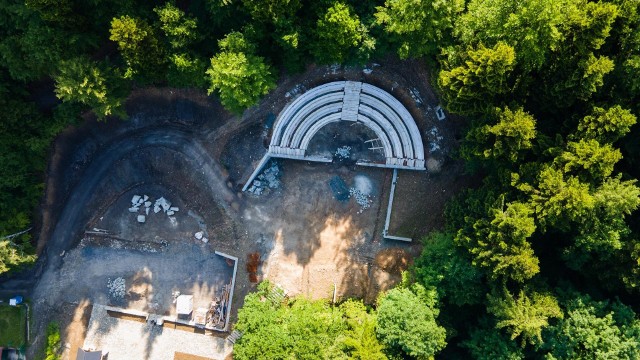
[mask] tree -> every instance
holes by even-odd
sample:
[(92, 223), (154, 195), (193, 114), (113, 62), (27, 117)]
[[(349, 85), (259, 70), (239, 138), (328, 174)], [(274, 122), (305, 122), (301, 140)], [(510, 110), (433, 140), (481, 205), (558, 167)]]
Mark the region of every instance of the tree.
[(593, 197), (590, 191), (589, 185), (582, 182), (576, 177), (571, 175), (565, 175), (562, 171), (547, 165), (539, 172), (537, 179), (538, 183), (537, 189), (532, 188), (531, 201), (540, 224), (544, 230), (549, 226), (553, 226), (560, 230), (566, 230), (570, 229), (572, 223), (576, 223), (587, 217), (595, 206)]
[(70, 0), (28, 0), (24, 2), (27, 7), (35, 10), (39, 13), (41, 18), (46, 21), (57, 22), (62, 22), (66, 23), (71, 21), (71, 15), (73, 8), (73, 2)]
[(169, 60), (169, 68), (167, 74), (167, 81), (169, 86), (176, 87), (187, 87), (206, 88), (206, 79), (205, 75), (206, 67), (206, 63), (198, 57), (193, 57), (186, 53), (178, 53), (176, 54), (172, 54)]
[(534, 292), (528, 294), (521, 290), (517, 298), (515, 298), (509, 292), (505, 290), (502, 296), (493, 294), (488, 295), (488, 301), (487, 310), (495, 316), (498, 321), (496, 325), (498, 329), (506, 328), (510, 335), (512, 340), (521, 337), (521, 343), (523, 347), (528, 343), (534, 345), (542, 344), (542, 330), (549, 325), (549, 319), (557, 318), (561, 319), (563, 315), (556, 299), (551, 294)]
[(598, 107), (594, 107), (591, 114), (582, 118), (579, 123), (577, 130), (574, 136), (576, 140), (583, 139), (588, 140), (593, 139), (603, 143), (612, 143), (618, 140), (628, 133), (630, 129), (636, 122), (636, 118), (629, 110), (623, 109), (618, 105), (605, 109)]
[(60, 332), (59, 325), (54, 322), (50, 322), (47, 327), (47, 346), (45, 350), (45, 360), (58, 360), (62, 357), (58, 354), (59, 352), (61, 343), (60, 338)]
[(604, 82), (604, 77), (614, 69), (614, 61), (606, 55), (600, 54), (602, 46), (609, 36), (612, 26), (618, 15), (618, 9), (616, 5), (606, 2), (592, 2), (584, 0), (578, 1), (568, 1), (565, 5), (563, 27), (564, 36), (553, 51), (554, 61), (550, 61), (541, 71), (540, 96), (539, 102), (542, 107), (552, 105), (561, 108), (571, 106), (577, 101), (588, 101), (602, 86)]
[(545, 340), (543, 348), (548, 354), (548, 358), (559, 359), (613, 359), (630, 360), (640, 358), (640, 321), (635, 318), (635, 313), (628, 307), (617, 301), (611, 304), (606, 301), (595, 301), (584, 295), (578, 295), (566, 302), (566, 316), (555, 325), (547, 328), (544, 335)]
[(613, 171), (615, 165), (622, 157), (620, 151), (614, 148), (609, 144), (601, 145), (597, 140), (584, 140), (582, 139), (577, 142), (569, 141), (566, 145), (566, 150), (561, 153), (553, 162), (565, 173), (575, 173), (584, 177), (581, 177), (587, 181), (593, 179), (603, 179), (610, 176)]
[(358, 360), (386, 360), (387, 358), (383, 351), (384, 347), (377, 339), (375, 330), (377, 322), (375, 312), (369, 312), (362, 301), (348, 300), (340, 305), (340, 309), (344, 314), (348, 328), (344, 335), (338, 337), (336, 341), (343, 352), (351, 359)]
[(514, 48), (518, 63), (524, 68), (525, 72), (542, 67), (550, 51), (556, 48), (557, 44), (562, 40), (563, 9), (567, 8), (571, 1), (535, 0), (513, 1), (489, 0), (471, 0), (467, 6), (467, 11), (461, 16), (455, 27), (455, 33), (462, 43), (468, 46), (475, 46), (482, 44), (493, 46), (501, 42)]
[(536, 121), (532, 115), (526, 112), (521, 107), (513, 111), (508, 107), (503, 108), (505, 109), (496, 108), (493, 114), (488, 115), (491, 119), (496, 118), (498, 122), (474, 126), (467, 133), (465, 138), (466, 142), (463, 146), (461, 152), (465, 158), (470, 159), (477, 157), (484, 159), (490, 159), (502, 163), (508, 162), (516, 163), (523, 151), (532, 148), (532, 141), (536, 135)]
[(441, 1), (419, 0), (386, 0), (384, 6), (376, 7), (375, 17), (377, 25), (381, 25), (392, 41), (398, 45), (398, 53), (401, 58), (428, 56), (435, 55), (439, 49), (445, 48), (457, 16), (464, 10), (465, 0), (449, 0)]
[(5, 92), (0, 84), (0, 106), (3, 110), (0, 114), (0, 274), (31, 264), (35, 261), (34, 249), (31, 243), (31, 233), (27, 232), (10, 238), (5, 237), (22, 232), (30, 227), (33, 210), (41, 199), (44, 187), (42, 176), (46, 168), (46, 156), (51, 140), (68, 124), (57, 118), (47, 118), (39, 112), (32, 102), (23, 100), (14, 93)]
[(158, 15), (161, 25), (160, 26), (168, 40), (171, 47), (175, 49), (183, 48), (193, 42), (197, 36), (196, 30), (197, 26), (196, 20), (194, 18), (186, 17), (184, 12), (168, 1), (164, 6), (154, 8), (154, 12)]
[(124, 98), (116, 95), (112, 84), (115, 80), (115, 75), (110, 73), (110, 69), (102, 69), (95, 63), (90, 60), (86, 57), (81, 57), (61, 62), (59, 66), (59, 72), (54, 76), (56, 85), (55, 91), (58, 98), (64, 101), (77, 102), (85, 105), (91, 108), (99, 120), (103, 120), (108, 116), (114, 115), (123, 118), (127, 117), (124, 107)]
[(428, 291), (418, 284), (414, 284), (412, 288), (394, 288), (378, 299), (378, 324), (376, 328), (377, 337), (392, 351), (420, 359), (429, 359), (446, 346), (445, 329), (437, 324), (436, 319), (439, 312), (436, 306), (436, 295), (434, 291)]
[(461, 343), (463, 347), (467, 348), (472, 358), (476, 360), (521, 360), (525, 358), (522, 348), (518, 346), (516, 342), (503, 335), (502, 331), (496, 329), (494, 324), (486, 317), (480, 319), (480, 326), (471, 330), (469, 338)]
[(486, 269), (490, 279), (510, 279), (520, 283), (529, 279), (539, 272), (539, 261), (527, 239), (533, 234), (536, 228), (533, 216), (533, 211), (528, 204), (516, 202), (506, 204), (506, 210), (503, 203), (499, 208), (491, 209), (489, 219), (478, 219), (473, 226), (474, 232), (468, 235), (461, 231), (456, 239), (467, 247), (473, 258), (473, 264)]
[(218, 43), (222, 51), (211, 59), (211, 65), (206, 73), (209, 77), (209, 85), (208, 94), (217, 91), (224, 107), (235, 113), (240, 113), (245, 109), (257, 103), (261, 96), (266, 94), (275, 87), (275, 80), (270, 66), (265, 63), (264, 59), (249, 52), (253, 46), (247, 43), (240, 33), (232, 33)]
[(117, 43), (119, 49), (127, 65), (124, 78), (134, 78), (146, 82), (151, 80), (158, 79), (160, 75), (164, 74), (165, 66), (165, 55), (153, 29), (145, 20), (124, 15), (111, 21), (110, 35), (109, 39)]
[(0, 25), (0, 57), (2, 61), (2, 67), (6, 68), (11, 78), (20, 81), (31, 81), (41, 79), (52, 73), (60, 60), (87, 49), (86, 36), (50, 26), (39, 19), (37, 14), (24, 7), (24, 2), (20, 5), (0, 6), (0, 16), (4, 19), (4, 23)]
[(492, 48), (487, 48), (481, 45), (476, 49), (471, 49), (458, 53), (452, 53), (450, 57), (442, 62), (442, 69), (438, 75), (438, 84), (447, 107), (451, 111), (461, 114), (485, 113), (490, 104), (496, 104), (501, 95), (505, 95), (511, 91), (512, 87), (509, 82), (509, 77), (515, 65), (515, 52), (513, 48), (505, 43), (500, 42)]
[(435, 289), (440, 298), (458, 306), (481, 303), (485, 292), (483, 285), (483, 274), (471, 264), (471, 259), (463, 252), (464, 250), (454, 244), (453, 234), (437, 232), (433, 232), (422, 239), (423, 249), (420, 255), (414, 262), (413, 271), (418, 282), (428, 289)]
[(242, 0), (242, 3), (245, 8), (249, 10), (252, 18), (257, 21), (268, 22), (275, 24), (282, 24), (294, 16), (296, 12), (301, 8), (301, 4), (299, 0)]
[(248, 294), (245, 298), (244, 306), (239, 311), (235, 329), (243, 332), (243, 337), (234, 345), (234, 359), (263, 359), (267, 358), (278, 359), (294, 358), (315, 359), (334, 358), (339, 351), (335, 345), (335, 339), (342, 335), (346, 329), (341, 310), (328, 306), (324, 300), (313, 301), (303, 298), (297, 298), (288, 303), (276, 304), (265, 298), (269, 292), (274, 291), (273, 285), (267, 282), (262, 282), (258, 288), (258, 292)]
[(316, 58), (319, 62), (328, 64), (335, 63), (343, 63), (349, 60), (356, 59), (363, 62), (366, 61), (373, 50), (375, 45), (375, 40), (368, 35), (368, 31), (360, 21), (357, 15), (344, 2), (335, 2), (317, 22), (316, 35), (316, 41), (312, 50)]

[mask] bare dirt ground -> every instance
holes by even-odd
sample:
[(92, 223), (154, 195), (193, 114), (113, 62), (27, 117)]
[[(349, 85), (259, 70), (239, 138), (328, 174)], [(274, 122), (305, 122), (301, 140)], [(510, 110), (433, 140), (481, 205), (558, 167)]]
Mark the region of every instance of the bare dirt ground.
[[(172, 311), (171, 292), (193, 293), (203, 300), (209, 299), (229, 277), (229, 266), (212, 253), (215, 249), (240, 258), (233, 302), (233, 321), (246, 293), (254, 289), (256, 280), (268, 279), (282, 286), (290, 295), (301, 294), (315, 298), (330, 298), (335, 290), (337, 298), (360, 297), (372, 303), (379, 292), (393, 286), (420, 251), (419, 236), (443, 226), (442, 210), (447, 199), (469, 183), (448, 153), (456, 144), (456, 119), (436, 120), (434, 109), (438, 102), (430, 88), (426, 68), (417, 61), (388, 60), (365, 68), (313, 67), (303, 74), (283, 78), (276, 90), (238, 119), (223, 111), (217, 102), (196, 91), (168, 89), (142, 89), (133, 93), (128, 103), (129, 121), (100, 123), (90, 120), (77, 128), (68, 129), (56, 142), (50, 164), (40, 232), (38, 265), (29, 273), (23, 274), (0, 285), (5, 290), (26, 290), (33, 300), (34, 323), (32, 357), (43, 345), (46, 324), (52, 320), (60, 321), (66, 358), (73, 358), (81, 337), (86, 336), (90, 304), (112, 304), (161, 313)], [(281, 160), (280, 188), (258, 197), (239, 191), (245, 180), (264, 153), (269, 140), (263, 123), (271, 115), (277, 115), (290, 100), (315, 85), (336, 80), (366, 81), (391, 92), (410, 110), (423, 134), (427, 157), (436, 161), (439, 172), (400, 172), (389, 233), (414, 238), (413, 244), (381, 239), (391, 181), (391, 170), (355, 166), (351, 160), (327, 165)], [(313, 152), (334, 152), (338, 146), (351, 145), (354, 157), (379, 156), (361, 147), (362, 140), (369, 136), (366, 129), (352, 130), (327, 126), (312, 145)], [(127, 209), (133, 194), (165, 197), (181, 209), (173, 221), (163, 214), (153, 214), (141, 225)], [(328, 183), (337, 175), (350, 187), (366, 186), (370, 194), (371, 207), (364, 209), (353, 199), (338, 201)], [(117, 276), (125, 279), (126, 297), (115, 300), (106, 284)], [(247, 273), (247, 254), (259, 253), (259, 267)], [(109, 230), (107, 238), (84, 233), (95, 228)], [(204, 231), (210, 241), (206, 244), (192, 237), (196, 231)]]

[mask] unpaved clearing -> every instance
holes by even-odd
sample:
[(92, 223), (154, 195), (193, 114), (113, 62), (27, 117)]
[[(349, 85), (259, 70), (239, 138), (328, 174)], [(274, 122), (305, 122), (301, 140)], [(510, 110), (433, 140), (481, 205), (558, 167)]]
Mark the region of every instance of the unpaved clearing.
[[(437, 121), (433, 108), (438, 104), (428, 85), (426, 71), (421, 63), (390, 60), (365, 73), (361, 68), (311, 68), (306, 73), (284, 79), (278, 88), (237, 120), (200, 92), (169, 89), (138, 90), (128, 102), (129, 121), (102, 123), (89, 121), (77, 129), (69, 129), (56, 142), (49, 171), (39, 247), (41, 256), (35, 269), (2, 284), (5, 291), (24, 291), (33, 298), (35, 346), (30, 349), (31, 357), (44, 342), (45, 324), (54, 318), (62, 324), (63, 343), (75, 348), (87, 331), (86, 314), (90, 304), (117, 305), (161, 314), (174, 312), (172, 292), (193, 293), (199, 306), (210, 301), (230, 277), (230, 264), (213, 253), (218, 250), (239, 258), (232, 317), (233, 321), (246, 293), (254, 289), (256, 280), (268, 279), (282, 286), (290, 295), (300, 294), (316, 298), (331, 298), (335, 289), (337, 298), (360, 297), (373, 303), (378, 293), (395, 285), (421, 249), (417, 237), (442, 226), (442, 209), (447, 199), (469, 183), (447, 153), (456, 141), (455, 120)], [(319, 154), (334, 154), (339, 147), (350, 146), (351, 156), (330, 165), (278, 159), (280, 186), (260, 196), (240, 192), (243, 182), (264, 153), (269, 135), (263, 124), (270, 114), (277, 115), (286, 103), (305, 90), (327, 81), (342, 80), (366, 81), (387, 90), (403, 102), (414, 117), (425, 141), (425, 148), (434, 150), (426, 156), (437, 162), (441, 173), (400, 171), (390, 231), (394, 235), (415, 237), (413, 243), (382, 240), (392, 170), (354, 166), (356, 158), (376, 159), (381, 154), (368, 150), (362, 143), (371, 137), (366, 128), (327, 126), (311, 142), (310, 150)], [(135, 194), (167, 198), (180, 209), (172, 221), (166, 214), (150, 214), (143, 225), (127, 209)], [(336, 176), (348, 187), (361, 191), (367, 208), (352, 198), (340, 202), (329, 184)], [(109, 280), (124, 278), (126, 296), (116, 299), (107, 288)], [(247, 254), (259, 254), (259, 267), (247, 266)], [(108, 231), (108, 237), (85, 234), (95, 228)], [(199, 230), (207, 233), (208, 244), (193, 237)], [(73, 358), (76, 349), (65, 350), (65, 358)]]

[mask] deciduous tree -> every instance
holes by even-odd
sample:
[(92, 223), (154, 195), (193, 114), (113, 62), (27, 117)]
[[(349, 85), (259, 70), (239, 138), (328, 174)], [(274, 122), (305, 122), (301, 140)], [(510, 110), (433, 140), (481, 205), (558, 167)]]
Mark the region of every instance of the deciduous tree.
[(349, 6), (342, 2), (335, 2), (317, 22), (317, 27), (315, 32), (316, 40), (312, 50), (316, 59), (320, 62), (325, 64), (338, 63), (343, 63), (350, 60), (366, 61), (373, 50), (375, 45), (375, 41), (372, 37), (368, 35), (368, 31), (357, 16)]
[(420, 359), (429, 359), (446, 346), (445, 338), (446, 332), (436, 321), (439, 311), (436, 307), (436, 295), (434, 291), (428, 291), (418, 284), (414, 284), (413, 289), (405, 288), (395, 288), (383, 295), (378, 301), (378, 324), (376, 328), (376, 332), (380, 341), (393, 351)]
[(252, 54), (253, 45), (249, 43), (238, 33), (232, 33), (218, 43), (222, 50), (211, 59), (211, 65), (206, 73), (209, 77), (209, 86), (208, 93), (217, 92), (224, 107), (233, 112), (240, 113), (245, 109), (257, 103), (261, 97), (275, 87), (275, 80), (270, 66), (265, 63), (265, 59)]

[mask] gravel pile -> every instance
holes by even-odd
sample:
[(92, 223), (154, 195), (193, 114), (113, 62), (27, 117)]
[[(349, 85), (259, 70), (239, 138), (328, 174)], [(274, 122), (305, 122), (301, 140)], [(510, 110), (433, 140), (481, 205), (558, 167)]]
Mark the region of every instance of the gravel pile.
[(125, 279), (121, 277), (119, 277), (112, 280), (109, 277), (107, 286), (108, 288), (109, 294), (112, 298), (117, 300), (124, 299), (125, 293)]
[(343, 159), (348, 159), (350, 156), (351, 147), (349, 146), (344, 146), (339, 148), (338, 148), (335, 153), (335, 155), (338, 159), (342, 160)]
[(370, 207), (373, 202), (371, 199), (370, 195), (364, 193), (358, 189), (354, 188), (350, 188), (349, 191), (350, 196), (353, 197), (360, 206), (361, 207), (357, 214), (359, 214)]
[(253, 182), (251, 187), (247, 191), (255, 195), (261, 195), (268, 189), (276, 189), (280, 187), (280, 179), (281, 172), (276, 162), (271, 162), (271, 165), (264, 170)]

